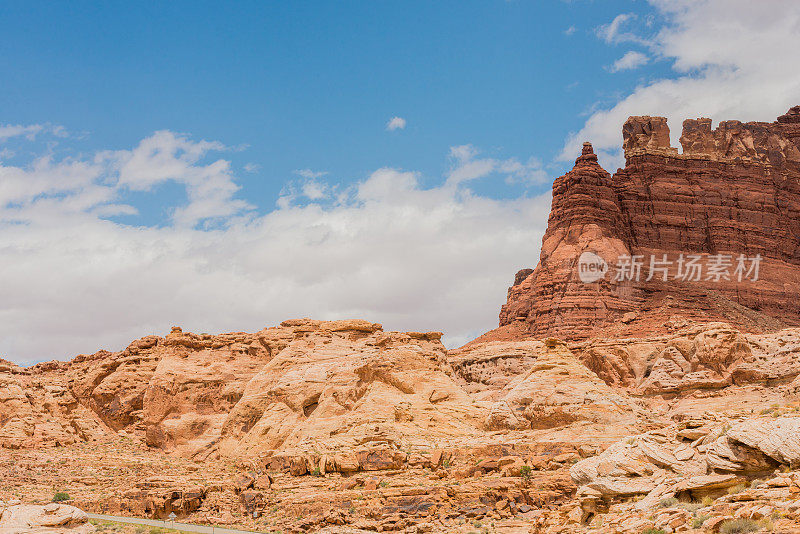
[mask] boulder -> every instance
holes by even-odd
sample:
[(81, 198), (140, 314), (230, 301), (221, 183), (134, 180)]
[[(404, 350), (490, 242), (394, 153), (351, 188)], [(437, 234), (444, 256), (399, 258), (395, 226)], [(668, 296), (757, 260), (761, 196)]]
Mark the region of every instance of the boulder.
[(11, 534), (21, 533), (42, 534), (48, 533), (57, 534), (88, 534), (95, 531), (94, 526), (88, 523), (88, 516), (82, 510), (68, 505), (51, 503), (43, 506), (37, 505), (26, 505), (20, 504), (7, 507), (0, 517), (0, 532)]

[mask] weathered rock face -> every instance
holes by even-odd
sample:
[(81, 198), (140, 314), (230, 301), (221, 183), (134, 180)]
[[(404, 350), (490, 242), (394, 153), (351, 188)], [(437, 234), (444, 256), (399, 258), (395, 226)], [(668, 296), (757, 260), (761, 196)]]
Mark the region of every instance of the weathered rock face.
[(88, 523), (88, 518), (86, 513), (72, 506), (52, 503), (44, 506), (19, 504), (4, 508), (0, 507), (0, 532), (6, 533), (53, 534), (89, 534), (96, 531), (94, 526)]
[(119, 430), (141, 421), (145, 391), (163, 352), (163, 338), (156, 336), (148, 336), (132, 342), (125, 350), (118, 353), (100, 351), (92, 355), (81, 355), (67, 364), (60, 365), (59, 370), (64, 367), (66, 382), (70, 393), (84, 405), (93, 411), (110, 429)]
[[(476, 403), (454, 380), (439, 333), (383, 332), (381, 325), (362, 321), (317, 321), (302, 318), (254, 333), (192, 334), (175, 327), (165, 338), (151, 336), (138, 340), (119, 353), (100, 352), (64, 363), (54, 363), (23, 369), (8, 363), (0, 369), (0, 446), (14, 448), (65, 445), (119, 434), (142, 437), (149, 447), (200, 460), (226, 455), (268, 458), (279, 453), (294, 458), (313, 451), (303, 468), (310, 471), (320, 464), (319, 452), (331, 452), (327, 470), (357, 470), (374, 463), (402, 464), (406, 457), (398, 449), (418, 441), (430, 445), (440, 439), (481, 434), (489, 403)], [(348, 455), (333, 456), (344, 449)]]
[(288, 344), (292, 335), (291, 330), (266, 329), (255, 334), (233, 333), (216, 336), (185, 333), (179, 328), (174, 328), (163, 341), (157, 365), (143, 392), (142, 426), (145, 430), (147, 444), (167, 451), (201, 458), (215, 452), (227, 416), (241, 398), (247, 384), (272, 357), (276, 353)]
[[(552, 210), (537, 269), (520, 272), (500, 313), (500, 329), (485, 339), (553, 335), (576, 340), (598, 334), (617, 336), (664, 330), (664, 323), (675, 316), (703, 322), (723, 320), (749, 331), (771, 331), (800, 322), (800, 107), (795, 107), (772, 123), (725, 121), (712, 131), (710, 119), (685, 120), (681, 140), (683, 154), (670, 146), (666, 119), (658, 117), (630, 117), (623, 128), (626, 166), (611, 176), (599, 166), (587, 143), (573, 170), (554, 181)], [(600, 278), (578, 276), (588, 263), (606, 264), (609, 270)], [(689, 260), (700, 266), (700, 272), (690, 269)]]
[(40, 374), (41, 365), (30, 369), (22, 369), (16, 366), (5, 366), (5, 369), (0, 368), (0, 448), (25, 448), (69, 445), (76, 442), (96, 439), (107, 433), (107, 429), (94, 412), (79, 402), (61, 380), (51, 380), (49, 376)]
[[(237, 456), (270, 455), (277, 451), (330, 454), (329, 459), (319, 458), (327, 471), (370, 470), (370, 463), (401, 465), (405, 457), (398, 449), (417, 443), (435, 444), (439, 439), (480, 434), (485, 409), (471, 399), (445, 371), (446, 353), (437, 333), (414, 333), (382, 332), (380, 325), (361, 321), (288, 321), (283, 328), (292, 329), (293, 338), (286, 348), (272, 358), (245, 386), (242, 397), (225, 419), (219, 449), (225, 454)], [(309, 460), (308, 471), (315, 469)]]
[(720, 390), (729, 386), (773, 382), (787, 383), (800, 375), (800, 329), (787, 329), (774, 334), (760, 335), (743, 333), (724, 323), (708, 323), (679, 329), (671, 334), (619, 340), (607, 339), (595, 339), (573, 345), (573, 350), (584, 364), (611, 386), (622, 387), (639, 394), (674, 394), (696, 390)]
[(571, 468), (571, 476), (587, 490), (596, 492), (597, 497), (606, 499), (620, 496), (649, 495), (636, 505), (641, 510), (656, 509), (661, 498), (678, 496), (697, 501), (708, 495), (724, 495), (727, 488), (757, 478), (770, 475), (780, 466), (793, 467), (800, 461), (800, 442), (797, 438), (800, 421), (799, 417), (751, 418), (740, 421), (728, 421), (707, 415), (630, 438), (614, 444), (599, 455), (580, 461)]
[(172, 514), (183, 517), (199, 509), (203, 503), (207, 493), (207, 488), (199, 484), (188, 484), (183, 481), (165, 477), (153, 477), (146, 480), (137, 482), (135, 489), (131, 489), (123, 493), (122, 497), (129, 503), (136, 503), (129, 507), (130, 511), (139, 516), (151, 517), (165, 519)]
[(491, 410), (485, 422), (488, 430), (568, 429), (572, 442), (589, 441), (613, 427), (626, 434), (634, 431), (645, 410), (624, 394), (620, 394), (583, 365), (579, 359), (564, 343), (553, 340), (546, 341), (492, 342), (477, 344), (454, 351), (450, 355), (451, 364), (476, 399), (491, 401)]

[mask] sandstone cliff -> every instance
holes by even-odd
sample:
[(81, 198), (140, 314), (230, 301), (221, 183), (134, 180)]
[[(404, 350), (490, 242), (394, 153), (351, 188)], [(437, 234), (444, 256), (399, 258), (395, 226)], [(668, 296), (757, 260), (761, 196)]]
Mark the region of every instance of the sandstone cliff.
[[(725, 121), (712, 131), (710, 119), (686, 120), (681, 137), (682, 153), (670, 146), (666, 119), (659, 117), (630, 117), (622, 128), (626, 166), (611, 176), (599, 166), (588, 142), (570, 172), (554, 180), (552, 209), (537, 268), (519, 272), (500, 314), (500, 328), (485, 339), (553, 335), (574, 340), (602, 334), (624, 335), (665, 330), (665, 322), (676, 317), (701, 322), (723, 320), (749, 331), (769, 331), (800, 323), (800, 111), (798, 105), (772, 123)], [(584, 252), (609, 267), (604, 277), (586, 283), (579, 276), (579, 260)]]

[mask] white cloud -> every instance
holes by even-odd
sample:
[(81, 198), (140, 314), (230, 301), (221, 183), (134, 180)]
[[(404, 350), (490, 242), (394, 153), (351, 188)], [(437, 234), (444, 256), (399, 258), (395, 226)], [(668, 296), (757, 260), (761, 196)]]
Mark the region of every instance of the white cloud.
[[(788, 66), (797, 64), (797, 51), (800, 47), (800, 4), (794, 0), (772, 0), (767, 10), (763, 3), (747, 0), (648, 0), (657, 10), (662, 24), (657, 33), (649, 42), (651, 53), (672, 61), (674, 77), (653, 80), (641, 85), (611, 107), (593, 112), (580, 131), (569, 137), (560, 156), (562, 160), (574, 159), (579, 152), (581, 141), (592, 141), (603, 164), (612, 172), (621, 162), (621, 127), (629, 115), (651, 115), (668, 117), (674, 147), (678, 147), (682, 121), (687, 118), (710, 117), (716, 121), (730, 119), (771, 121), (791, 107), (800, 103), (800, 70)], [(598, 34), (608, 42), (619, 41), (621, 25), (630, 18), (624, 15)]]
[(15, 137), (24, 136), (30, 140), (34, 139), (36, 135), (41, 132), (44, 128), (42, 125), (28, 125), (24, 126), (20, 125), (0, 125), (0, 142)]
[(446, 184), (450, 186), (457, 186), (469, 181), (479, 179), (494, 174), (504, 175), (506, 183), (522, 183), (530, 185), (543, 184), (548, 182), (550, 178), (542, 168), (540, 160), (531, 157), (525, 164), (514, 158), (502, 160), (491, 158), (478, 158), (479, 151), (471, 145), (462, 145), (450, 148), (451, 164)]
[(259, 171), (261, 169), (261, 165), (252, 162), (250, 163), (245, 164), (243, 168), (245, 172), (251, 173), (255, 173)]
[(577, 29), (574, 25), (570, 25), (563, 33), (567, 36), (570, 36), (574, 34), (577, 30)]
[(395, 116), (388, 121), (386, 125), (386, 131), (392, 131), (400, 129), (405, 129), (406, 125), (406, 120), (401, 117)]
[(34, 140), (39, 134), (46, 133), (62, 138), (69, 136), (66, 130), (63, 126), (50, 124), (47, 124), (21, 125), (0, 125), (0, 143), (12, 138), (18, 137), (22, 137), (30, 141)]
[[(444, 330), (450, 343), (457, 343), (496, 326), (498, 311), (515, 270), (536, 264), (550, 202), (550, 195), (501, 201), (474, 194), (462, 184), (484, 171), (464, 168), (481, 160), (473, 147), (454, 147), (451, 171), (438, 187), (422, 188), (416, 173), (388, 168), (378, 169), (354, 187), (339, 192), (310, 178), (297, 189), (307, 199), (301, 204), (288, 203), (266, 214), (253, 215), (236, 203), (234, 179), (229, 161), (204, 161), (219, 145), (161, 131), (130, 150), (94, 154), (81, 159), (56, 160), (43, 155), (22, 166), (0, 165), (0, 355), (21, 363), (72, 356), (102, 348), (119, 349), (142, 335), (167, 333), (172, 324), (197, 332), (253, 331), (291, 317), (311, 316), (322, 319), (356, 317), (382, 322), (389, 329)], [(112, 215), (137, 213), (128, 193), (135, 189), (138, 197), (159, 194), (156, 185), (170, 179), (185, 188), (191, 211), (179, 202), (172, 208), (185, 212), (162, 226), (131, 226), (104, 219)], [(490, 166), (499, 176), (524, 175), (536, 166), (494, 159)], [(186, 219), (217, 214), (221, 223), (212, 227), (186, 224)]]
[(293, 171), (297, 175), (309, 179), (315, 179), (319, 178), (328, 174), (328, 172), (322, 171), (314, 171), (310, 169), (302, 169)]
[(185, 185), (188, 203), (181, 206), (175, 206), (172, 212), (173, 221), (180, 226), (193, 227), (201, 223), (206, 224), (233, 216), (250, 208), (249, 203), (233, 197), (239, 188), (234, 182), (229, 162), (221, 159), (205, 164), (198, 163), (211, 152), (225, 150), (225, 146), (217, 142), (192, 141), (185, 136), (168, 131), (160, 131), (143, 140), (132, 151), (118, 151), (108, 155), (118, 173), (117, 188), (135, 191), (150, 191), (156, 186), (170, 181)]
[(622, 57), (615, 61), (609, 69), (612, 72), (617, 72), (625, 70), (635, 69), (648, 63), (649, 57), (645, 54), (635, 51), (629, 51), (622, 56)]
[(610, 23), (598, 27), (596, 31), (597, 35), (607, 43), (614, 44), (629, 41), (637, 42), (641, 40), (637, 36), (630, 32), (626, 32), (624, 29), (627, 23), (636, 19), (636, 15), (631, 13), (618, 14)]
[(303, 184), (302, 189), (303, 195), (307, 198), (311, 200), (319, 200), (325, 197), (326, 195), (327, 188), (326, 184), (321, 183), (314, 180), (309, 180)]
[[(51, 219), (67, 213), (82, 213), (93, 209), (95, 213), (108, 213), (108, 208), (100, 209), (102, 205), (113, 204), (122, 195), (131, 191), (146, 192), (165, 182), (176, 182), (185, 187), (186, 202), (172, 207), (171, 216), (174, 225), (187, 227), (214, 224), (245, 213), (252, 207), (246, 202), (234, 197), (239, 187), (234, 183), (229, 161), (219, 159), (207, 164), (200, 162), (212, 151), (225, 149), (224, 145), (204, 141), (194, 142), (186, 137), (162, 130), (143, 140), (132, 150), (104, 151), (86, 159), (67, 158), (56, 162), (49, 153), (32, 160), (27, 166), (21, 167), (0, 164), (0, 221), (29, 222), (40, 216)], [(133, 212), (129, 206), (114, 208), (120, 214)], [(54, 130), (53, 135), (59, 136), (59, 132)]]

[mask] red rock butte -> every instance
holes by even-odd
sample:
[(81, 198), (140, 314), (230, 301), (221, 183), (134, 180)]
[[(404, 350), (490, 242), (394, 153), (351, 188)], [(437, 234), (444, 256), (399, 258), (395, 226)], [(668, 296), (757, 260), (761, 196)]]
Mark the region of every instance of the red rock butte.
[[(682, 153), (670, 146), (669, 130), (665, 117), (631, 116), (622, 128), (626, 165), (612, 176), (599, 165), (590, 143), (586, 143), (572, 170), (554, 180), (552, 206), (537, 268), (519, 270), (500, 314), (500, 327), (479, 339), (509, 339), (550, 336), (576, 340), (600, 335), (636, 335), (661, 331), (678, 322), (724, 320), (746, 331), (763, 332), (800, 324), (800, 106), (795, 106), (773, 123), (725, 121), (712, 130), (710, 118), (685, 120), (681, 137)], [(579, 257), (590, 251), (607, 263), (610, 272), (598, 280), (585, 284), (579, 276)], [(639, 258), (640, 276), (620, 268), (627, 257)], [(692, 257), (702, 271), (687, 274), (686, 263)]]

